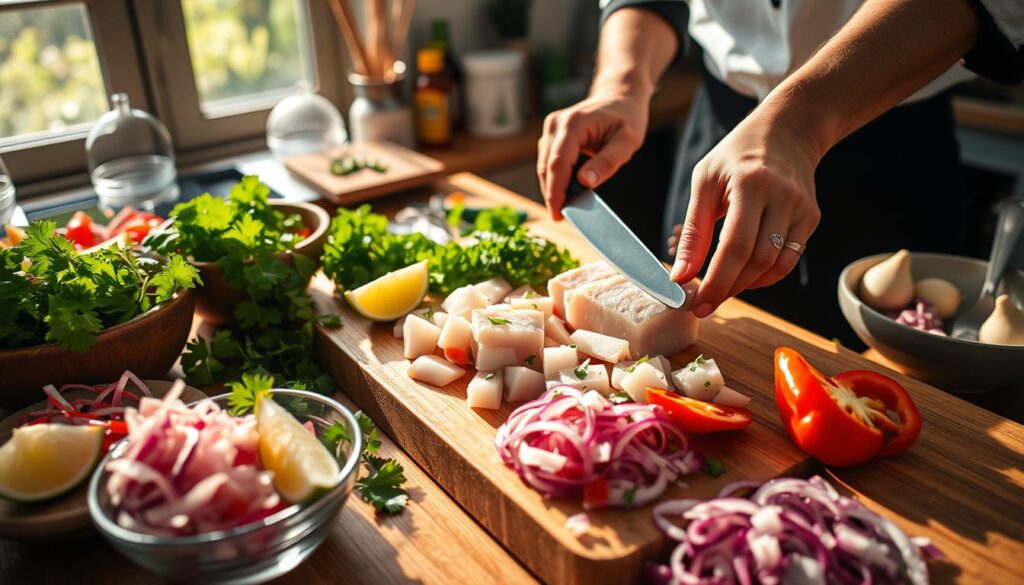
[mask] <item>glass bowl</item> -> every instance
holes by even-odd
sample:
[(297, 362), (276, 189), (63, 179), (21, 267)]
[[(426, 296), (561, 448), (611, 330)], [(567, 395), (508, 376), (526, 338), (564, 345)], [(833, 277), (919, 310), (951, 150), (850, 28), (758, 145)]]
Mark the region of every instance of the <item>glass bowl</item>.
[[(282, 575), (298, 565), (320, 545), (331, 531), (334, 518), (343, 506), (354, 486), (362, 450), (362, 436), (354, 416), (338, 402), (326, 396), (306, 391), (274, 389), (270, 395), (302, 423), (311, 422), (318, 438), (322, 439), (325, 429), (336, 421), (346, 426), (355, 446), (339, 457), (340, 472), (337, 485), (310, 504), (292, 505), (266, 518), (231, 529), (189, 536), (173, 537), (157, 536), (124, 528), (117, 524), (105, 488), (110, 475), (105, 469), (108, 462), (125, 452), (127, 441), (120, 441), (104, 458), (90, 480), (88, 491), (88, 505), (91, 517), (101, 534), (121, 553), (138, 564), (166, 578), (190, 583), (247, 584), (263, 582)], [(227, 409), (228, 393), (208, 399)]]

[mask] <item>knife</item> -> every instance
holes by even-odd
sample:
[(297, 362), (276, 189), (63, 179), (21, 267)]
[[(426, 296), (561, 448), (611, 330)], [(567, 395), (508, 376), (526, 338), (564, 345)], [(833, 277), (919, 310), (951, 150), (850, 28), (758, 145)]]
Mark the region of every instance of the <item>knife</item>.
[(679, 284), (672, 281), (666, 268), (622, 221), (598, 194), (584, 187), (576, 181), (574, 168), (573, 178), (567, 191), (567, 200), (561, 213), (580, 233), (605, 261), (638, 287), (659, 301), (672, 308), (686, 307), (691, 296)]

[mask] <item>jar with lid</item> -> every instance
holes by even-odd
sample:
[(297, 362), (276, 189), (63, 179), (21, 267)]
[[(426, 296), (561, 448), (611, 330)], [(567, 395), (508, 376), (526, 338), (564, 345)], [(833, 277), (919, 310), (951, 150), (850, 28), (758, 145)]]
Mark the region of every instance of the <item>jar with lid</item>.
[(466, 91), (468, 106), (468, 127), (470, 132), (476, 135), (487, 137), (503, 136), (516, 133), (523, 127), (522, 54), (516, 51), (508, 50), (493, 50), (467, 54), (463, 60), (466, 77)]
[(451, 144), (453, 132), (451, 106), (451, 94), (454, 82), (444, 67), (444, 52), (437, 48), (426, 48), (420, 50), (417, 55), (418, 75), (414, 92), (414, 104), (417, 134), (420, 144), (431, 147), (443, 147)]
[(356, 143), (383, 141), (389, 141), (403, 146), (412, 147), (415, 143), (412, 114), (407, 104), (403, 102), (401, 91), (405, 70), (405, 63), (397, 61), (385, 77), (375, 77), (350, 73), (348, 79), (353, 88), (355, 95), (349, 110), (349, 122), (352, 141)]
[(282, 99), (271, 111), (267, 119), (266, 132), (268, 149), (280, 160), (299, 154), (328, 152), (344, 145), (347, 140), (347, 134), (342, 116), (336, 107), (324, 97), (313, 92), (306, 86), (300, 92)]
[(102, 209), (118, 209), (129, 205), (148, 210), (177, 199), (179, 192), (173, 147), (166, 127), (150, 114), (130, 106), (127, 94), (119, 93), (112, 95), (112, 110), (100, 117), (91, 129), (86, 141), (86, 151), (91, 179)]

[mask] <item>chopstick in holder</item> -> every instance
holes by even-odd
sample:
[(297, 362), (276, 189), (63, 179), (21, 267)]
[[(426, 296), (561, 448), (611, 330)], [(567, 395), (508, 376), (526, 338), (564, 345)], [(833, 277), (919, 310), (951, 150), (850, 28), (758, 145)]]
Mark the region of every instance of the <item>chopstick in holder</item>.
[(382, 72), (382, 56), (380, 53), (380, 41), (382, 34), (382, 24), (379, 20), (380, 13), (378, 9), (381, 0), (364, 0), (364, 16), (366, 24), (366, 49), (368, 60), (368, 65), (372, 76), (379, 77)]
[(361, 75), (371, 75), (372, 73), (369, 68), (366, 55), (356, 22), (346, 0), (327, 0), (344, 38), (352, 59), (355, 72)]
[(400, 13), (394, 30), (393, 41), (392, 54), (395, 60), (401, 58), (405, 43), (407, 38), (413, 12), (415, 8), (416, 0), (395, 0), (401, 2)]

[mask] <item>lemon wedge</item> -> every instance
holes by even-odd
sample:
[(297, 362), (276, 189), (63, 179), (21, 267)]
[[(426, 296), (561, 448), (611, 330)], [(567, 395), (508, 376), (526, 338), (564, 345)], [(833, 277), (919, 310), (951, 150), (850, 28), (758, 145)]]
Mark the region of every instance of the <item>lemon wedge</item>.
[(292, 503), (306, 502), (336, 485), (340, 471), (337, 460), (318, 439), (291, 414), (267, 396), (262, 395), (257, 398), (256, 413), (260, 457), (264, 467), (274, 472), (274, 486), (283, 498)]
[(419, 305), (427, 292), (428, 284), (428, 261), (423, 261), (389, 273), (356, 289), (344, 293), (345, 298), (353, 309), (363, 316), (376, 321), (391, 321), (409, 313)]
[(101, 457), (105, 430), (98, 426), (75, 426), (59, 424), (39, 424), (14, 429), (12, 438), (0, 448), (0, 497), (19, 502), (31, 502), (49, 499), (65, 493), (78, 485), (89, 476)]

